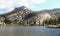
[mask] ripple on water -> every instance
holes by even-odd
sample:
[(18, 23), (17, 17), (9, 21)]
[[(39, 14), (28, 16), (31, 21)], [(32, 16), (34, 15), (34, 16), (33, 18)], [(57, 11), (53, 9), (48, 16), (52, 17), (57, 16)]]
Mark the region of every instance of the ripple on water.
[(48, 28), (45, 26), (0, 26), (0, 36), (59, 36), (60, 30), (60, 29), (52, 28)]

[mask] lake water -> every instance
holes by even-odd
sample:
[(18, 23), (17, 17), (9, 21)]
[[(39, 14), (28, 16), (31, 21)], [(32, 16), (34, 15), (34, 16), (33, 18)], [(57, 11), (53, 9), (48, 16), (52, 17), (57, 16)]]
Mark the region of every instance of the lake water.
[(0, 26), (0, 36), (59, 36), (60, 34), (60, 29), (58, 28), (48, 28), (45, 26)]

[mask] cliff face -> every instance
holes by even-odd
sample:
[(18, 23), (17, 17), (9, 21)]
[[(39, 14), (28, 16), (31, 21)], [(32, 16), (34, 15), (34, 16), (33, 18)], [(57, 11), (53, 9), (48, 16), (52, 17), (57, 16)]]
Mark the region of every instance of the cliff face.
[[(53, 12), (51, 12), (52, 10), (48, 11), (36, 11), (36, 12), (29, 9), (24, 6), (18, 8), (16, 8), (12, 11), (10, 13), (4, 14), (0, 17), (0, 20), (5, 19), (1, 22), (5, 22), (7, 25), (7, 23), (12, 24), (30, 24), (28, 25), (37, 24), (43, 24), (43, 23), (45, 20), (56, 19), (56, 18), (58, 14), (55, 13), (58, 12), (56, 10), (53, 10), (55, 11), (56, 11), (56, 12), (51, 13)], [(2, 17), (3, 17), (3, 18), (2, 19)]]
[(30, 13), (31, 13), (31, 10), (28, 9), (24, 6), (23, 6), (19, 8), (15, 8), (15, 10), (14, 10), (10, 13), (8, 15), (6, 14), (7, 15), (7, 19), (11, 21), (11, 23), (18, 24), (21, 22), (19, 21), (23, 21), (23, 18)]

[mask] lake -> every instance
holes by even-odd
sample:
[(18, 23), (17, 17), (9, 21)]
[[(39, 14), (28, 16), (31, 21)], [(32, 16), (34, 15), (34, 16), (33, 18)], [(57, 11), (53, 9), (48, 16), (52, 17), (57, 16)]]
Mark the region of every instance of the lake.
[(0, 36), (59, 36), (60, 34), (60, 29), (58, 28), (48, 28), (45, 26), (0, 26)]

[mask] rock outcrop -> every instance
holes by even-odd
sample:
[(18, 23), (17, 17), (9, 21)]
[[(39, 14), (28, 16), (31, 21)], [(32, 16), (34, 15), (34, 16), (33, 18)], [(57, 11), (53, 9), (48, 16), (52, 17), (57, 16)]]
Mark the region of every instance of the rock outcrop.
[(12, 11), (8, 13), (2, 15), (4, 16), (0, 17), (0, 23), (1, 21), (6, 23), (7, 24), (19, 24), (28, 25), (32, 25), (37, 24), (38, 25), (42, 25), (45, 20), (56, 19), (56, 18), (58, 14), (55, 13), (57, 12), (53, 13), (49, 12), (52, 10), (48, 11), (33, 11), (29, 9), (24, 6), (18, 8), (16, 8)]

